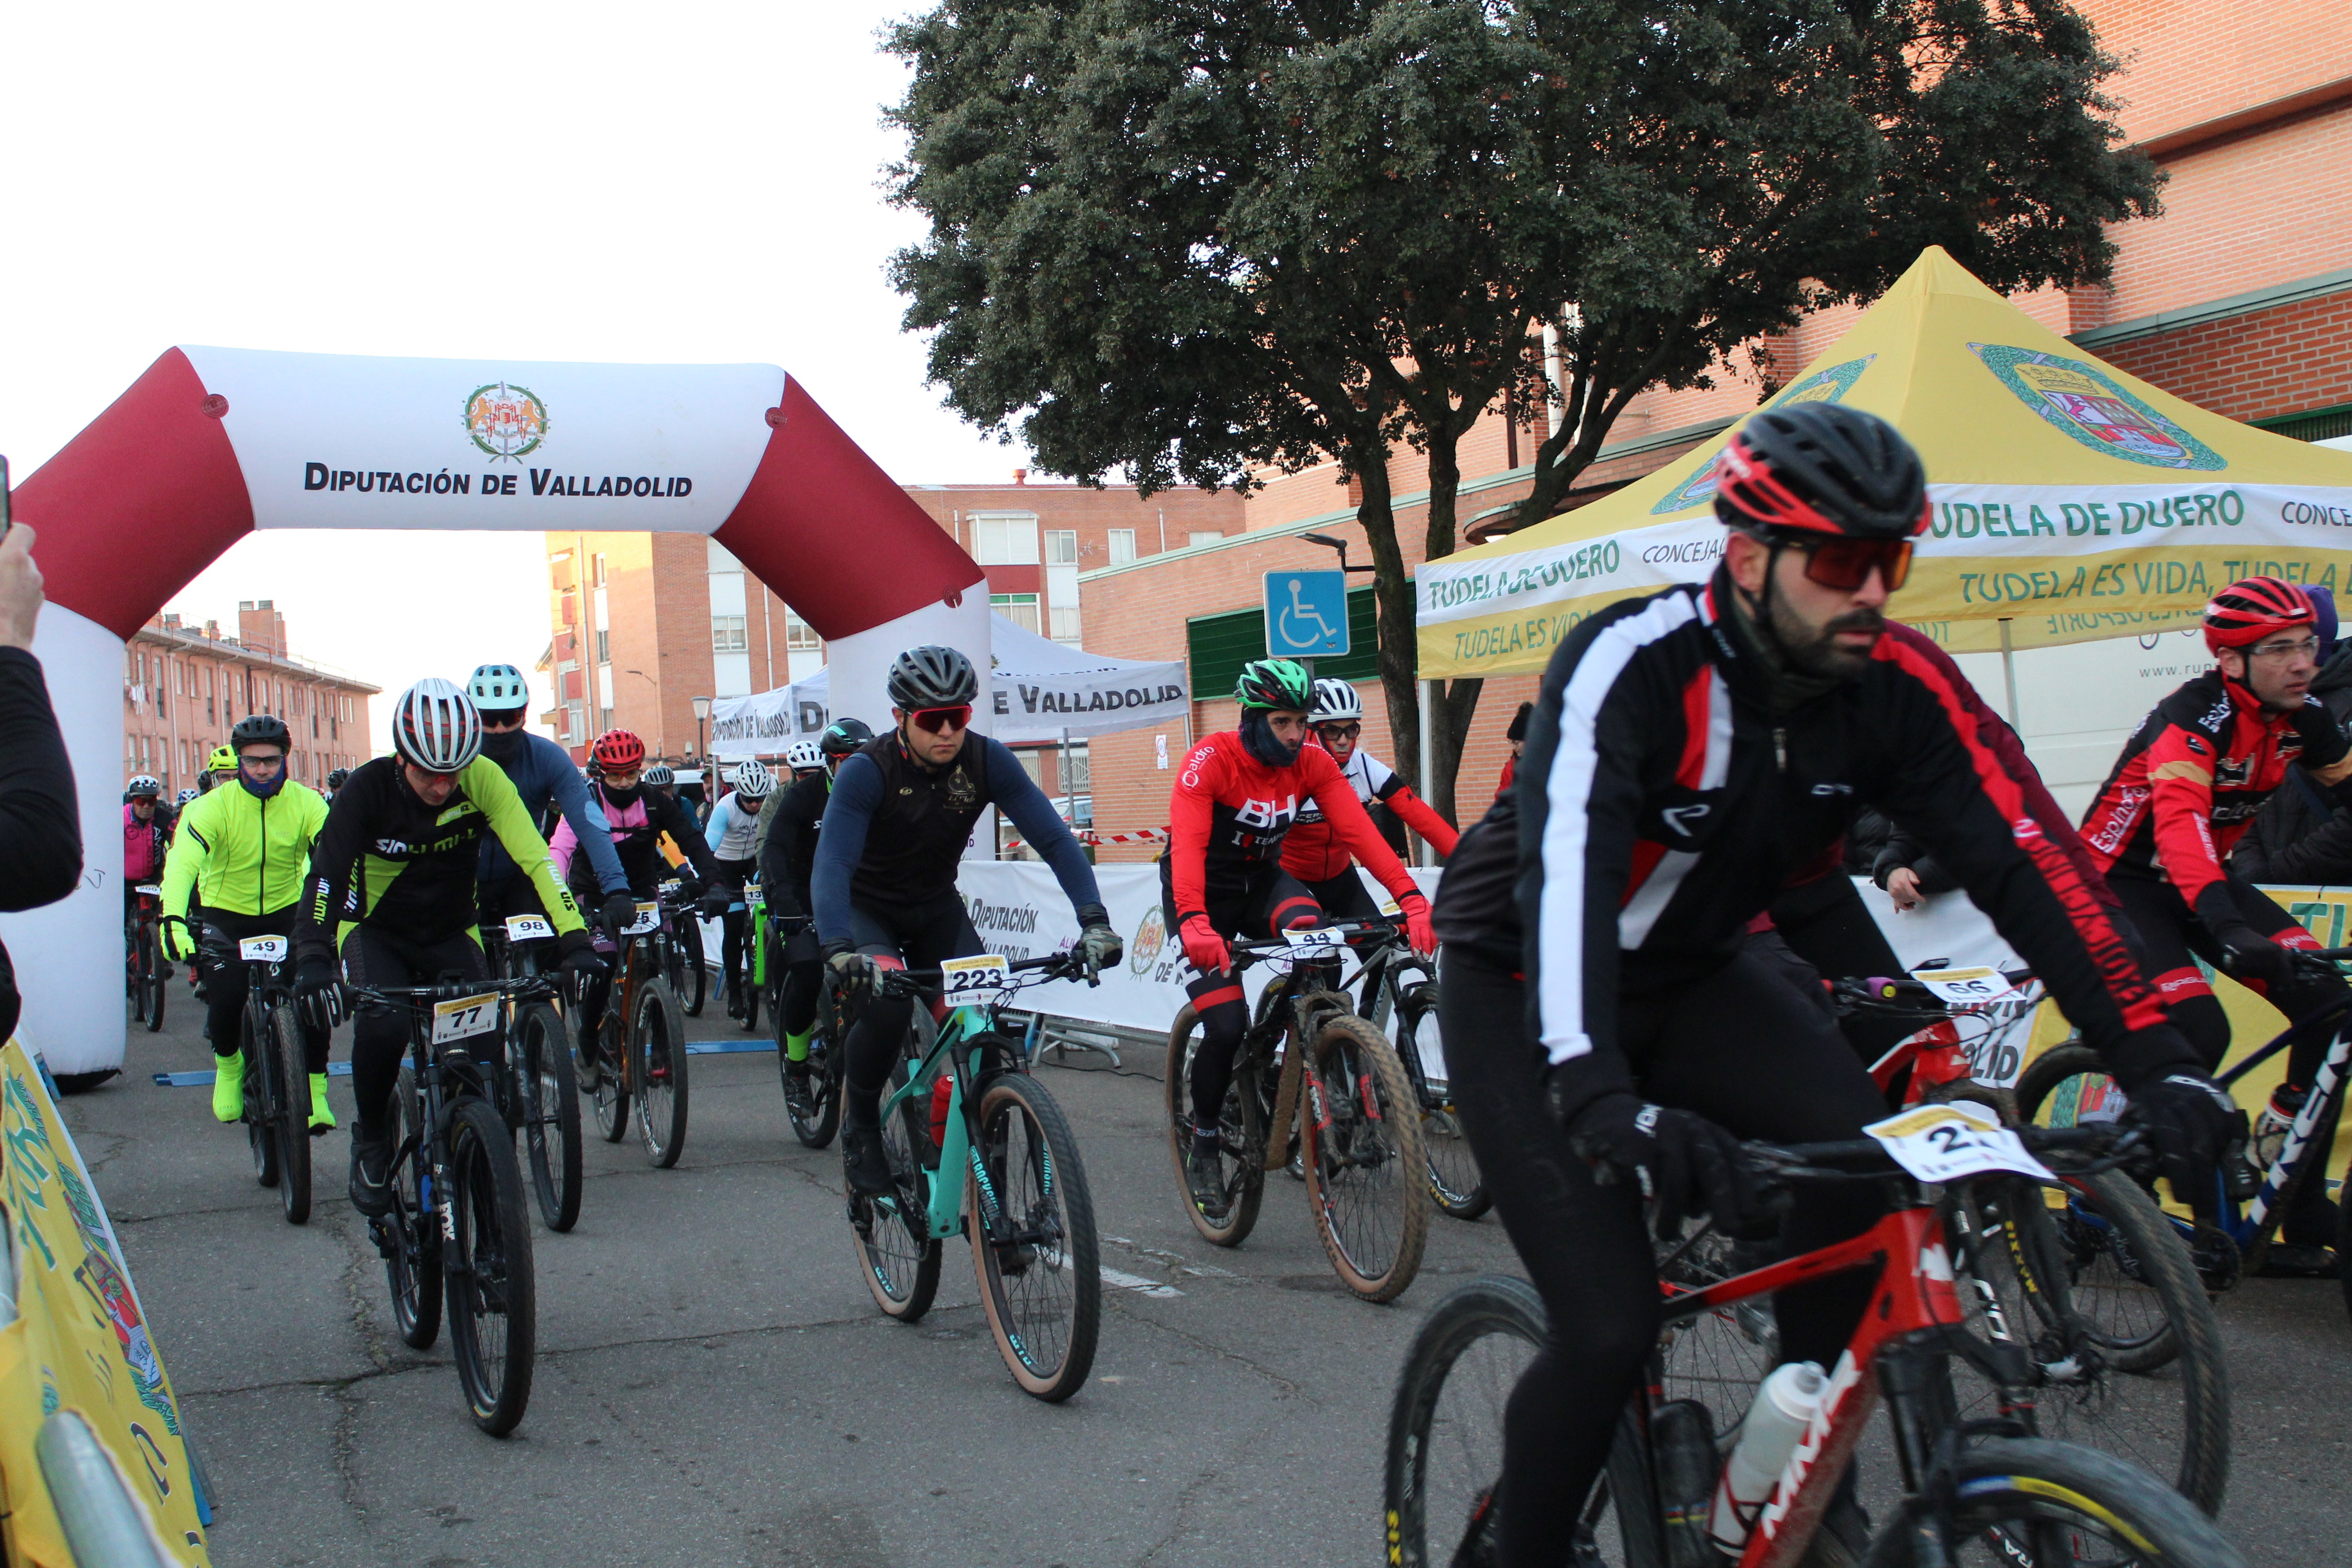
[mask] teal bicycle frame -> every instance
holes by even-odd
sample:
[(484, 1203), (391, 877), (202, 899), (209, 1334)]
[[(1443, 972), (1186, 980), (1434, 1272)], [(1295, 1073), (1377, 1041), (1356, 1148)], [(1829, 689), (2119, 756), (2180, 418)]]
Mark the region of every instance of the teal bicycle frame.
[[(973, 1037), (988, 1031), (992, 1022), (980, 1006), (968, 1005), (953, 1009), (939, 1026), (933, 1043), (903, 1085), (886, 1096), (880, 1112), (883, 1126), (919, 1094), (925, 1100), (922, 1110), (928, 1124), (929, 1101), (943, 1067), (952, 1079), (937, 1167), (931, 1173), (927, 1235), (934, 1240), (953, 1237), (961, 1231), (962, 1182), (940, 1179), (950, 1170), (970, 1170), (982, 1205), (983, 1227), (993, 1229), (1001, 1215), (993, 1183), (971, 1144), (963, 1110), (971, 1076), (970, 1045)], [(897, 1210), (898, 1201), (894, 1194), (873, 1200)], [(1054, 1173), (1049, 1168), (1044, 1174), (1050, 1192)]]

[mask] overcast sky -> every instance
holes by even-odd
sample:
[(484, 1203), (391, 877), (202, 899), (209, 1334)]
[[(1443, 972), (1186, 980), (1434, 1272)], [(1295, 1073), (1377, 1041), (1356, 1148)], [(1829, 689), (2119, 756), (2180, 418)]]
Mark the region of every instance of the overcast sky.
[[(999, 480), (1027, 461), (943, 410), (883, 271), (889, 251), (920, 236), (919, 219), (886, 206), (877, 184), (898, 141), (878, 122), (905, 73), (876, 47), (878, 27), (919, 6), (859, 0), (759, 5), (346, 7), (241, 3), (231, 5), (24, 6), (11, 9), (0, 110), (0, 180), (11, 221), (0, 264), (0, 452), (28, 475), (174, 342), (368, 354), (659, 363), (768, 362), (784, 366), (900, 482)], [(296, 532), (250, 536), (166, 606), (232, 627), (239, 599), (274, 598), (298, 653), (395, 689), (423, 673), (461, 678), (478, 661), (533, 662), (549, 638), (539, 535)]]

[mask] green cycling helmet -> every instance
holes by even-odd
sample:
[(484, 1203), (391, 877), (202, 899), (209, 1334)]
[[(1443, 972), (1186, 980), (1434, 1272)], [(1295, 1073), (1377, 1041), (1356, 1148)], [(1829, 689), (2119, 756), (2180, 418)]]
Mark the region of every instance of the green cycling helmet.
[(1304, 666), (1286, 658), (1265, 658), (1250, 662), (1242, 668), (1234, 692), (1234, 700), (1245, 712), (1254, 710), (1276, 710), (1307, 712), (1313, 707), (1312, 682)]

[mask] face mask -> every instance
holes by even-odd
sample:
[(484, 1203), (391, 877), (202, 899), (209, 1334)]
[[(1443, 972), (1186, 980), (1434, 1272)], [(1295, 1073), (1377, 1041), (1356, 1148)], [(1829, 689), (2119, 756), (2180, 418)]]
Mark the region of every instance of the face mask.
[(492, 731), (486, 729), (482, 735), (481, 752), (502, 765), (518, 758), (523, 751), (528, 732), (521, 729), (507, 731)]
[(605, 801), (612, 805), (624, 807), (635, 804), (644, 787), (641, 783), (624, 791), (608, 784), (602, 786), (602, 794)]
[(288, 776), (287, 771), (282, 767), (267, 784), (257, 784), (244, 769), (240, 768), (236, 775), (238, 782), (249, 795), (265, 800), (273, 797), (283, 786)]
[(1244, 712), (1240, 728), (1244, 747), (1254, 758), (1268, 767), (1287, 768), (1297, 763), (1298, 747), (1285, 743), (1276, 737), (1263, 710), (1253, 710)]

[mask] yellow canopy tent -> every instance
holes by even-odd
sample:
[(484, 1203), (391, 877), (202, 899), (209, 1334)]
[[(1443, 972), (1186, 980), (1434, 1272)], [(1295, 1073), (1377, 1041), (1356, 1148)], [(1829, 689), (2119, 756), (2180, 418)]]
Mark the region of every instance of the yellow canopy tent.
[[(2263, 572), (2335, 589), (2352, 565), (2352, 456), (2313, 447), (2213, 416), (2093, 359), (1987, 289), (1939, 247), (1931, 247), (1851, 330), (1766, 406), (1827, 399), (1870, 410), (1894, 422), (1920, 449), (1929, 475), (1934, 520), (1891, 611), (1955, 652), (2046, 646), (2177, 628), (2192, 623), (2212, 591), (2238, 577)], [(1425, 679), (1538, 671), (1573, 626), (1611, 602), (1707, 576), (1721, 552), (1723, 531), (1712, 513), (1714, 442), (1595, 503), (1417, 570), (1419, 671)]]

